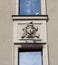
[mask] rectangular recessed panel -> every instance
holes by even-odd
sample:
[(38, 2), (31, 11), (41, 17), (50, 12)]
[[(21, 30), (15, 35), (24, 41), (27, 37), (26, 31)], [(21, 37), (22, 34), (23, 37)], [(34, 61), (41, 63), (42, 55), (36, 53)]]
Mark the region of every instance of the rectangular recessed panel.
[(19, 52), (19, 65), (42, 65), (42, 62), (41, 51), (37, 51), (33, 52), (35, 51), (31, 52), (30, 51), (28, 52)]
[(41, 9), (41, 5), (40, 7), (41, 3), (40, 5), (40, 0), (20, 0), (19, 3), (20, 3), (19, 6), (19, 14), (22, 15), (40, 15)]
[(44, 20), (45, 21), (33, 20), (21, 20), (17, 21), (14, 21), (14, 42), (17, 43), (43, 43), (47, 42), (47, 36), (46, 25), (46, 21)]

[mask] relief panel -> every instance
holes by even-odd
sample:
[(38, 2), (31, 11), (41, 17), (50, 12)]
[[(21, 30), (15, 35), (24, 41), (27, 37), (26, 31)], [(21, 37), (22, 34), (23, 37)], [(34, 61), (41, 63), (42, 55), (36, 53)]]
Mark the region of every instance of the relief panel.
[(14, 21), (14, 43), (22, 43), (20, 42), (25, 43), (35, 43), (33, 42), (38, 43), (46, 43), (47, 41), (47, 36), (46, 25), (46, 21), (45, 20), (41, 21), (37, 20), (20, 20), (18, 21)]

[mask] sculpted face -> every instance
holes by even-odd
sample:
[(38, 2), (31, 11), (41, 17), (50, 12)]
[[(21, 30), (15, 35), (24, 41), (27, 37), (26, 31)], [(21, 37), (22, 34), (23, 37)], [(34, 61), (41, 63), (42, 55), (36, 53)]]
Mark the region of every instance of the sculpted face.
[(27, 28), (27, 32), (29, 35), (33, 34), (34, 30), (32, 25), (29, 25)]

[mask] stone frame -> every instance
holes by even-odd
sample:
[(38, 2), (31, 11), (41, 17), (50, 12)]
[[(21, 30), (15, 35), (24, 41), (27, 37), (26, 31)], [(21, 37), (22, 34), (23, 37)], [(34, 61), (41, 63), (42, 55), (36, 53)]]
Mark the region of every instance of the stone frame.
[[(13, 65), (18, 65), (18, 48), (22, 48), (22, 45), (20, 44), (14, 44), (13, 49)], [(42, 50), (43, 55), (42, 58), (43, 56), (42, 61), (42, 65), (48, 65), (48, 53), (47, 48), (47, 44), (42, 44), (43, 47)], [(39, 43), (39, 45), (40, 45), (40, 44)]]
[[(19, 6), (18, 3), (19, 5), (19, 0), (13, 0), (13, 15), (20, 15), (18, 14), (19, 8), (18, 10)], [(41, 0), (41, 15), (46, 15), (47, 14), (46, 9), (46, 0)], [(30, 14), (30, 16), (31, 16), (31, 15)]]
[[(24, 28), (24, 26), (23, 25), (27, 25), (30, 22), (33, 21), (34, 25), (40, 26), (39, 27), (41, 31), (38, 32), (40, 33), (40, 37), (42, 38), (38, 39), (38, 40), (37, 39), (32, 39), (36, 41), (37, 40), (37, 42), (36, 43), (46, 43), (47, 42), (47, 30), (46, 30), (46, 20), (38, 20), (36, 19), (36, 20), (33, 20), (33, 19), (31, 20), (30, 19), (28, 20), (28, 19), (25, 20), (24, 19), (20, 19), (20, 20), (17, 19), (17, 20), (14, 20), (14, 23), (13, 23), (13, 32), (14, 34), (13, 34), (13, 41), (14, 43), (35, 43), (33, 41), (29, 41), (27, 42), (23, 39), (23, 41), (18, 39), (19, 36), (21, 35), (21, 30), (18, 29), (21, 29), (20, 27), (23, 27)], [(20, 32), (20, 35), (18, 35), (18, 32)], [(31, 17), (28, 17), (31, 18)], [(22, 26), (21, 26), (22, 25)], [(41, 40), (41, 41), (40, 41)]]

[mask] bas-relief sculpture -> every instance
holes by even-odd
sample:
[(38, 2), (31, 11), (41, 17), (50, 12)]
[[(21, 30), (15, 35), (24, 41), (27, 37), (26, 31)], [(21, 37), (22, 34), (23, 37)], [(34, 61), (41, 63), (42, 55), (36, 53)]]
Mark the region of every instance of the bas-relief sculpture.
[(22, 39), (27, 38), (39, 38), (40, 36), (40, 34), (35, 33), (38, 31), (38, 27), (35, 27), (33, 24), (33, 22), (30, 22), (26, 27), (22, 29), (23, 31), (23, 33), (21, 37)]
[(45, 21), (43, 22), (44, 21), (34, 20), (21, 20), (23, 21), (19, 20), (21, 21), (15, 22), (14, 29), (14, 34), (15, 38), (14, 36), (14, 42), (17, 43), (17, 42), (20, 43), (26, 43), (24, 42), (31, 43), (35, 43), (33, 42), (38, 43), (43, 43), (47, 42), (46, 31), (46, 25)]

